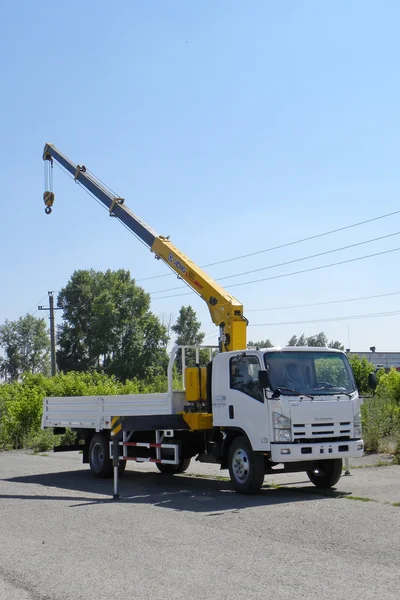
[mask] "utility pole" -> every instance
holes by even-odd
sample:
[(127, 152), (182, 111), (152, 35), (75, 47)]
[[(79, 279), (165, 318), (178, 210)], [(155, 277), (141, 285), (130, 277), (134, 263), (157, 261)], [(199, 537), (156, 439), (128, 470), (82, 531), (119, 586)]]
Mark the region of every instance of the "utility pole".
[(56, 373), (56, 348), (55, 325), (55, 310), (61, 310), (61, 307), (54, 307), (54, 300), (53, 291), (48, 291), (49, 301), (49, 307), (38, 306), (38, 310), (50, 310), (50, 316), (49, 318), (50, 322), (50, 331), (51, 353), (51, 374), (53, 377)]

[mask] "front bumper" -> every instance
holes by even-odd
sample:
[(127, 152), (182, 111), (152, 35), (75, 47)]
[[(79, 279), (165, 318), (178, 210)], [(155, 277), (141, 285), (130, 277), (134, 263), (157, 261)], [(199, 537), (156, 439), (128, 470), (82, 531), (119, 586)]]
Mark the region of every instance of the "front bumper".
[(361, 440), (348, 440), (340, 442), (329, 442), (319, 443), (319, 442), (295, 444), (291, 443), (286, 444), (282, 443), (271, 443), (271, 460), (276, 463), (297, 462), (343, 458), (341, 459), (362, 457), (364, 450), (364, 442)]

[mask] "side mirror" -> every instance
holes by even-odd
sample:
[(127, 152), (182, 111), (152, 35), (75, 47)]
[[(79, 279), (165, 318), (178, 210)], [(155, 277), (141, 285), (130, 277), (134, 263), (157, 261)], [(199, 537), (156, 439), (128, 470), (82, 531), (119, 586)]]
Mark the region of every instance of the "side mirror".
[(260, 370), (258, 373), (258, 378), (259, 384), (261, 389), (266, 390), (264, 389), (270, 388), (270, 379), (268, 371), (264, 369), (265, 370)]
[(376, 374), (371, 372), (368, 376), (368, 386), (371, 390), (375, 391), (377, 387), (377, 379)]

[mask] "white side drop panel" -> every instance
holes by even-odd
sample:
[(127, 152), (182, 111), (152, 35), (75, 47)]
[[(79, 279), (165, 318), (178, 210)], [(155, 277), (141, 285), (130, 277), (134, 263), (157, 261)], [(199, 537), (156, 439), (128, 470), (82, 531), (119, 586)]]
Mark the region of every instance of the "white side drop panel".
[(182, 411), (185, 404), (185, 392), (175, 390), (172, 394), (172, 401), (169, 393), (121, 395), (115, 396), (54, 397), (44, 399), (42, 423), (42, 428), (51, 427), (93, 428), (97, 431), (111, 428), (111, 416), (135, 416), (177, 414)]

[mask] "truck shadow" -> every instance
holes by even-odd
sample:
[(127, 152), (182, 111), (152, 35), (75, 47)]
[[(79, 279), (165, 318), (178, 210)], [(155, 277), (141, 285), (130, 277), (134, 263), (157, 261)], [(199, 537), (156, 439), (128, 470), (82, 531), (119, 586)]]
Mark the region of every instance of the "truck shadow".
[[(216, 513), (235, 511), (253, 507), (287, 504), (295, 502), (314, 501), (349, 495), (351, 492), (342, 493), (334, 490), (317, 490), (314, 486), (296, 487), (291, 482), (290, 487), (278, 486), (268, 486), (268, 477), (259, 495), (246, 496), (235, 493), (232, 489), (230, 482), (220, 478), (211, 478), (207, 476), (188, 474), (176, 476), (168, 476), (157, 473), (129, 470), (119, 481), (120, 500), (113, 500), (113, 480), (95, 480), (86, 469), (8, 478), (3, 480), (12, 483), (31, 484), (47, 488), (46, 493), (17, 494), (0, 495), (0, 499), (12, 498), (16, 499), (66, 501), (71, 503), (71, 507), (79, 507), (114, 502), (120, 504), (147, 504), (180, 511)], [(63, 494), (54, 494), (54, 489), (65, 490)]]

